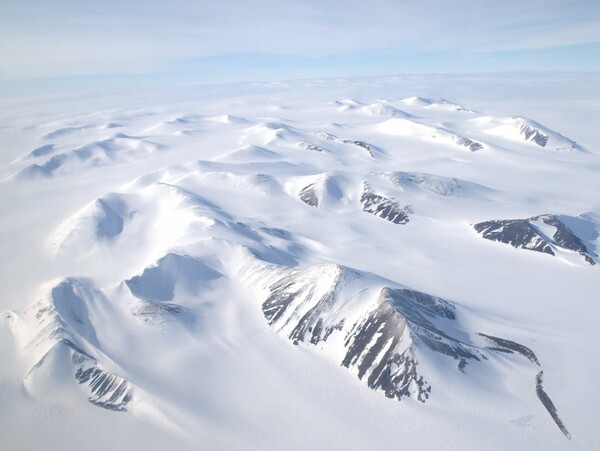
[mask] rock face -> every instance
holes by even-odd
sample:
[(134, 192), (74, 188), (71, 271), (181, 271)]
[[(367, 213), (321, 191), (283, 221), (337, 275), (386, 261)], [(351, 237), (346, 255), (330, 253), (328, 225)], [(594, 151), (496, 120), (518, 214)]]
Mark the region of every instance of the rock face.
[(384, 392), (385, 396), (399, 400), (406, 396), (425, 402), (433, 389), (425, 376), (419, 372), (419, 360), (438, 354), (454, 360), (459, 371), (464, 371), (470, 361), (485, 361), (489, 352), (518, 353), (537, 363), (534, 353), (518, 343), (491, 336), (485, 336), (494, 346), (476, 346), (469, 338), (470, 334), (457, 323), (457, 307), (450, 302), (412, 289), (386, 286), (376, 283), (367, 275), (338, 265), (320, 265), (303, 270), (282, 266), (255, 263), (243, 272), (242, 278), (248, 285), (264, 284), (266, 294), (261, 303), (263, 314), (269, 325), (297, 345), (302, 343), (314, 346), (337, 359), (340, 364), (354, 373), (372, 389)]
[(35, 324), (35, 335), (27, 347), (37, 354), (38, 359), (25, 378), (25, 387), (34, 387), (34, 391), (50, 389), (46, 384), (47, 374), (60, 373), (66, 368), (76, 382), (87, 389), (89, 402), (97, 406), (116, 411), (125, 411), (127, 404), (133, 399), (133, 389), (127, 380), (120, 376), (105, 370), (99, 362), (99, 356), (103, 354), (97, 350), (98, 344), (94, 328), (89, 319), (86, 302), (98, 294), (76, 279), (65, 279), (49, 290), (48, 294), (36, 303), (30, 313)]
[(551, 150), (582, 150), (582, 148), (574, 141), (530, 119), (518, 116), (514, 116), (508, 119), (508, 121), (518, 133), (519, 138), (526, 142), (531, 143), (543, 148)]
[(556, 245), (576, 252), (583, 256), (590, 265), (595, 265), (596, 262), (592, 253), (586, 246), (581, 239), (574, 234), (564, 223), (560, 221), (558, 217), (553, 215), (548, 215), (540, 217), (544, 223), (553, 227), (556, 229), (552, 237), (553, 240)]
[(78, 383), (87, 385), (90, 391), (89, 401), (96, 406), (111, 410), (120, 411), (126, 411), (126, 405), (132, 400), (132, 390), (127, 380), (121, 377), (103, 370), (98, 367), (95, 361), (91, 360), (80, 354), (74, 354), (73, 362), (81, 361), (80, 365), (77, 369), (74, 376)]
[[(461, 370), (466, 366), (468, 359), (481, 360), (477, 351), (447, 335), (435, 327), (429, 319), (444, 318), (454, 320), (453, 306), (445, 301), (416, 291), (404, 289), (392, 289), (385, 286), (379, 293), (377, 306), (357, 322), (347, 334), (344, 344), (348, 350), (341, 364), (346, 367), (357, 366), (359, 379), (368, 374), (367, 383), (370, 388), (384, 391), (386, 397), (400, 399), (413, 393), (418, 400), (425, 402), (429, 396), (431, 387), (417, 371), (416, 346), (425, 345), (435, 352), (439, 352), (456, 359)], [(408, 347), (406, 341), (412, 341)]]
[(539, 366), (540, 364), (538, 359), (534, 352), (530, 349), (524, 346), (509, 340), (503, 339), (501, 338), (480, 333), (479, 335), (483, 337), (495, 345), (496, 346), (487, 348), (497, 351), (512, 354), (516, 352), (522, 355), (532, 362)]
[(373, 146), (368, 143), (364, 141), (360, 140), (343, 139), (342, 142), (346, 144), (350, 144), (354, 146), (358, 147), (366, 151), (370, 157), (374, 158), (375, 156)]
[(520, 134), (524, 137), (525, 141), (529, 141), (534, 143), (541, 147), (545, 147), (547, 145), (549, 137), (543, 133), (538, 129), (531, 126), (525, 123), (520, 125), (519, 130)]
[(478, 119), (480, 125), (490, 124), (486, 132), (514, 141), (529, 144), (549, 150), (566, 150), (571, 151), (575, 150), (586, 151), (574, 141), (554, 131), (531, 119), (519, 116), (497, 117), (487, 116)]
[(300, 148), (313, 151), (319, 152), (323, 152), (326, 150), (325, 149), (321, 147), (310, 143), (304, 142), (299, 142), (298, 145)]
[(315, 184), (309, 184), (301, 190), (298, 196), (303, 202), (310, 206), (317, 207), (319, 206), (319, 198), (317, 193)]
[(396, 200), (385, 197), (375, 193), (366, 182), (363, 185), (363, 191), (360, 200), (364, 211), (373, 214), (396, 224), (405, 224), (409, 222), (409, 214), (413, 213), (412, 208), (408, 206), (401, 207), (399, 203)]
[[(367, 310), (358, 312), (343, 309), (346, 298), (353, 289), (348, 290), (348, 286), (363, 278), (360, 274), (337, 265), (322, 265), (302, 271), (290, 268), (265, 266), (251, 278), (266, 277), (271, 280), (267, 297), (262, 303), (263, 314), (269, 325), (287, 336), (294, 344), (305, 343), (321, 347), (329, 345), (330, 339), (335, 338), (334, 353), (342, 356), (340, 364), (356, 373), (360, 379), (366, 379), (368, 386), (374, 389), (383, 391), (387, 397), (399, 399), (412, 394), (422, 402), (428, 398), (431, 387), (417, 371), (417, 364), (410, 328), (419, 326), (412, 319), (423, 325), (425, 312), (435, 314), (436, 304), (441, 312), (446, 312), (447, 306), (442, 306), (432, 298), (427, 300), (414, 292), (397, 291), (386, 288), (380, 289), (374, 304), (364, 306)], [(409, 319), (392, 306), (401, 299), (418, 304), (417, 298), (431, 304), (422, 311), (415, 305), (406, 309), (414, 313)]]
[(586, 262), (595, 266), (597, 257), (571, 229), (556, 215), (542, 215), (526, 219), (496, 220), (482, 222), (474, 225), (475, 230), (486, 239), (505, 243), (517, 248), (527, 249), (552, 255), (556, 255), (557, 248), (573, 251), (583, 256)]
[(479, 223), (474, 225), (475, 230), (483, 236), (483, 238), (493, 241), (499, 241), (503, 243), (509, 244), (517, 248), (522, 248), (554, 255), (551, 247), (532, 225), (528, 220), (516, 219), (514, 220), (496, 220)]
[(556, 424), (564, 435), (569, 439), (571, 439), (571, 436), (569, 432), (559, 416), (556, 408), (554, 404), (543, 388), (543, 371), (540, 371), (536, 377), (536, 393), (538, 397)]
[(471, 139), (459, 136), (456, 136), (455, 141), (458, 145), (466, 147), (473, 152), (483, 149), (483, 145), (482, 144), (472, 140)]
[[(261, 308), (266, 321), (272, 328), (295, 344), (311, 346), (334, 359), (366, 383), (369, 388), (383, 392), (385, 396), (399, 401), (408, 396), (425, 403), (433, 394), (435, 389), (421, 369), (423, 362), (438, 361), (438, 356), (455, 361), (457, 370), (464, 373), (469, 362), (478, 362), (484, 366), (494, 354), (513, 355), (527, 361), (539, 370), (540, 362), (532, 349), (511, 340), (468, 330), (460, 323), (460, 308), (449, 301), (398, 285), (336, 264), (320, 265), (304, 269), (268, 264), (252, 255), (250, 261), (240, 272), (241, 281), (250, 286), (262, 286), (264, 295), (261, 299)], [(540, 371), (535, 381), (538, 397), (563, 433), (570, 437), (559, 417), (556, 408), (542, 387)]]

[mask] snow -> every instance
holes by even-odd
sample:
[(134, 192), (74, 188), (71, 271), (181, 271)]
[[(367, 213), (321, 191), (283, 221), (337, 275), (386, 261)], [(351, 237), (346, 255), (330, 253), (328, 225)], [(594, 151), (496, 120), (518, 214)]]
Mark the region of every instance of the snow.
[[(599, 443), (596, 376), (600, 368), (597, 294), (600, 288), (599, 269), (571, 250), (552, 256), (485, 240), (472, 227), (484, 221), (554, 215), (597, 256), (600, 245), (600, 134), (594, 127), (600, 93), (595, 75), (562, 75), (530, 80), (511, 75), (394, 77), (175, 87), (153, 92), (108, 92), (95, 96), (61, 96), (3, 101), (0, 116), (2, 142), (7, 143), (0, 157), (0, 272), (2, 280), (0, 335), (0, 431), (8, 448), (199, 449), (396, 449), (399, 444), (415, 449), (593, 449)], [(416, 290), (453, 306), (457, 319), (424, 316), (434, 327), (487, 357), (458, 370), (455, 358), (421, 348), (408, 319), (398, 351), (414, 350), (418, 371), (432, 388), (427, 401), (420, 402), (413, 382), (410, 397), (390, 399), (358, 378), (356, 367), (342, 366), (349, 329), (334, 329), (326, 342), (293, 344), (288, 335), (317, 302), (328, 325), (359, 324), (383, 298), (378, 294), (383, 288)], [(364, 186), (380, 197), (410, 210), (406, 224), (363, 211)], [(280, 321), (267, 322), (262, 302), (286, 280), (279, 293), (300, 293)], [(493, 352), (479, 333), (514, 341), (536, 353), (540, 367), (517, 353)], [(543, 387), (572, 437), (568, 440), (536, 396), (536, 375), (543, 370)], [(120, 390), (111, 402), (123, 412), (97, 406), (110, 400), (110, 392), (97, 392), (81, 374), (88, 370)], [(373, 359), (379, 364), (394, 342), (390, 338)], [(383, 335), (383, 326), (364, 347), (363, 357)], [(409, 318), (418, 303), (408, 303), (397, 310)], [(533, 129), (548, 138), (546, 147), (531, 139)], [(540, 231), (549, 236), (554, 228), (539, 221)], [(476, 151), (461, 139), (482, 145)]]

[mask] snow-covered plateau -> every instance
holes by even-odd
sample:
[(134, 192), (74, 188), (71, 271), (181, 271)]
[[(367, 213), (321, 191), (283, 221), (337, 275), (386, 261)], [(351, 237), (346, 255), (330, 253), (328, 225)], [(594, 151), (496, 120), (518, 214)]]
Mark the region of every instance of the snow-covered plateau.
[(0, 406), (1, 448), (12, 449), (328, 449), (599, 449), (600, 343), (600, 103), (600, 78), (595, 74), (412, 76), (175, 86), (152, 89), (0, 99)]

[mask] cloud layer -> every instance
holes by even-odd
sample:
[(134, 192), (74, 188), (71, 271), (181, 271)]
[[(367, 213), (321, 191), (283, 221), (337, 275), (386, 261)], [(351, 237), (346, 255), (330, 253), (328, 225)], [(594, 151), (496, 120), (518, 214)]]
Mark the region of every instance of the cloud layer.
[(470, 1), (433, 1), (373, 0), (369, 1), (261, 0), (246, 2), (238, 0), (204, 1), (122, 1), (84, 2), (72, 0), (5, 2), (0, 8), (0, 75), (3, 79), (112, 73), (171, 71), (206, 60), (218, 65), (219, 57), (254, 55), (317, 60), (362, 55), (426, 56), (433, 54), (459, 54), (465, 56), (497, 52), (532, 51), (562, 46), (597, 45), (600, 41), (600, 10), (596, 1), (535, 0), (494, 2)]

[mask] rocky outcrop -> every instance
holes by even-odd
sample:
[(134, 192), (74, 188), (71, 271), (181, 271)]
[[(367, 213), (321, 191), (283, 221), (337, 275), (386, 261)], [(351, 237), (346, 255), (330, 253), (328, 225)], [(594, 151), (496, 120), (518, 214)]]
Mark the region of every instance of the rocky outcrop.
[(580, 238), (562, 221), (560, 216), (554, 215), (542, 215), (526, 219), (496, 220), (482, 222), (474, 225), (475, 230), (484, 238), (493, 241), (497, 241), (511, 245), (516, 248), (527, 249), (552, 255), (556, 255), (558, 249), (573, 251), (584, 257), (585, 261), (591, 265), (595, 265), (597, 256), (585, 245), (584, 241)]
[(65, 279), (49, 289), (47, 294), (37, 301), (28, 315), (34, 323), (34, 335), (27, 346), (28, 350), (36, 355), (37, 360), (24, 379), (25, 387), (34, 387), (35, 392), (52, 390), (51, 380), (47, 380), (49, 374), (62, 374), (66, 370), (73, 380), (87, 389), (89, 402), (103, 408), (116, 411), (125, 411), (127, 405), (133, 398), (133, 388), (125, 378), (106, 370), (100, 362), (100, 357), (104, 357), (98, 346), (95, 329), (90, 320), (87, 310), (87, 302), (102, 296), (83, 282), (76, 279)]
[[(457, 370), (463, 372), (471, 361), (484, 362), (491, 353), (518, 354), (538, 365), (537, 359), (531, 349), (512, 341), (483, 334), (472, 334), (457, 322), (457, 308), (453, 303), (428, 294), (406, 288), (380, 285), (364, 274), (338, 265), (320, 265), (302, 270), (290, 267), (265, 264), (257, 260), (242, 272), (242, 280), (251, 286), (262, 285), (265, 289), (265, 296), (261, 302), (262, 313), (269, 325), (297, 345), (302, 344), (313, 346), (338, 359), (339, 363), (354, 373), (372, 389), (384, 392), (385, 396), (399, 400), (405, 397), (413, 397), (423, 402), (429, 398), (432, 388), (426, 375), (420, 371), (419, 361), (438, 354), (455, 361)], [(483, 336), (492, 346), (481, 346), (476, 344), (476, 336)]]
[(554, 255), (552, 248), (528, 220), (518, 219), (512, 220), (495, 220), (479, 223), (474, 225), (475, 230), (482, 235), (483, 238), (493, 241), (498, 241), (512, 246), (516, 248), (521, 248)]
[(366, 182), (363, 185), (363, 191), (360, 198), (360, 201), (362, 205), (363, 211), (373, 214), (396, 224), (405, 224), (409, 222), (409, 215), (414, 212), (410, 206), (406, 206), (402, 207), (395, 199), (387, 198), (374, 192)]

